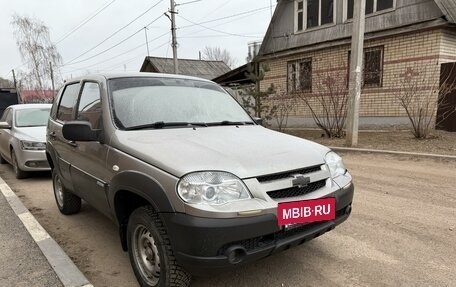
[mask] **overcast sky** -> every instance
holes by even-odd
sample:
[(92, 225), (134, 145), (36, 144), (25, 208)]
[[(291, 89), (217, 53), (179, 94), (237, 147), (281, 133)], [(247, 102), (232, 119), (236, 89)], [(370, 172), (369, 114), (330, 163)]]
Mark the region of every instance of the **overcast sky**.
[[(11, 78), (10, 69), (25, 69), (16, 45), (11, 20), (14, 13), (34, 17), (44, 22), (50, 29), (51, 40), (56, 43), (64, 64), (60, 71), (64, 79), (87, 72), (108, 71), (123, 71), (126, 64), (126, 71), (138, 71), (147, 53), (144, 31), (133, 34), (150, 23), (148, 35), (150, 56), (172, 57), (172, 50), (170, 46), (170, 21), (162, 14), (168, 10), (170, 4), (169, 0), (18, 0), (0, 0), (0, 77)], [(242, 0), (202, 0), (177, 7), (179, 14), (176, 18), (179, 48), (178, 53), (179, 58), (198, 58), (198, 53), (206, 46), (219, 46), (228, 50), (237, 61), (237, 65), (245, 64), (249, 42), (261, 40), (267, 29), (271, 16), (270, 4), (277, 1), (265, 0), (246, 1)], [(156, 6), (128, 26), (94, 49), (99, 44), (115, 32), (155, 5)], [(80, 24), (101, 10), (104, 6), (108, 6), (92, 19), (68, 36)], [(179, 0), (178, 4), (193, 1), (191, 0)], [(240, 13), (254, 11), (246, 14)], [(238, 14), (242, 15), (230, 17)]]

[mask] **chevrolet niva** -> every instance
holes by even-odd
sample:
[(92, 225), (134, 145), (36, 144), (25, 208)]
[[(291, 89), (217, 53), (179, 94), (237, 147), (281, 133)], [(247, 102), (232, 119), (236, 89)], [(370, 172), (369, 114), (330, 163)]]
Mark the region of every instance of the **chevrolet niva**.
[(224, 89), (211, 81), (184, 76), (143, 73), (132, 74), (92, 75), (68, 81), (61, 90), (52, 108), (47, 130), (46, 154), (51, 167), (55, 199), (60, 212), (67, 215), (76, 213), (81, 209), (81, 198), (118, 224), (122, 248), (128, 252), (133, 270), (141, 286), (189, 286), (191, 274), (207, 274), (254, 261), (301, 244), (333, 229), (348, 218), (351, 211), (354, 188), (351, 177), (339, 156), (328, 148), (306, 140), (270, 130), (258, 124), (260, 120), (252, 118)]

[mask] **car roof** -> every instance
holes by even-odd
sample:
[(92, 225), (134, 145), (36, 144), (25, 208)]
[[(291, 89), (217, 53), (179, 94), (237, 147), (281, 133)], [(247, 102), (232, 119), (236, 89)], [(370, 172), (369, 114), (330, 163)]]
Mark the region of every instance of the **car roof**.
[(30, 104), (19, 104), (8, 106), (14, 110), (30, 109), (35, 108), (51, 108), (52, 106), (52, 104), (51, 104), (34, 103)]
[(91, 79), (98, 79), (103, 78), (107, 79), (130, 78), (136, 78), (140, 77), (145, 78), (165, 78), (182, 79), (202, 81), (210, 83), (215, 83), (211, 81), (206, 79), (191, 76), (171, 74), (156, 73), (144, 72), (125, 72), (121, 73), (106, 73), (90, 74), (83, 76), (78, 77), (67, 81), (68, 82), (74, 82), (82, 80)]

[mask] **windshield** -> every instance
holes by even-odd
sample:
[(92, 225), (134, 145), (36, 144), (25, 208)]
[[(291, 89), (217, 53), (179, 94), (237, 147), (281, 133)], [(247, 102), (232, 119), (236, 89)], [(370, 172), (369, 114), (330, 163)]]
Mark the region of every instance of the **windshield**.
[(222, 123), (233, 122), (251, 124), (252, 120), (239, 104), (219, 86), (212, 83), (194, 80), (163, 78), (122, 78), (109, 81), (110, 92), (114, 109), (115, 118), (120, 127), (126, 129), (131, 129), (135, 127), (153, 127), (176, 126), (178, 122), (182, 125), (189, 124), (208, 125), (216, 123)]
[(16, 110), (15, 116), (16, 126), (17, 127), (29, 127), (42, 126), (46, 126), (50, 113), (50, 108), (34, 108), (32, 109), (26, 109)]

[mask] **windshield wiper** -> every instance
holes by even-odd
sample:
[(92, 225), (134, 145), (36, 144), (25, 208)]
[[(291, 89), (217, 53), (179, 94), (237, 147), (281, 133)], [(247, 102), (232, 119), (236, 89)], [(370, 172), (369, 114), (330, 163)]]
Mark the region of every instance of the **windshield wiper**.
[(228, 126), (232, 125), (236, 126), (243, 125), (254, 125), (254, 123), (253, 122), (245, 121), (223, 121), (219, 122), (207, 123), (208, 126)]
[(209, 126), (205, 123), (199, 123), (179, 122), (167, 122), (159, 121), (154, 123), (141, 125), (125, 128), (125, 130), (129, 131), (133, 130), (150, 129), (150, 128), (157, 129), (161, 129), (167, 127), (184, 127), (191, 126), (189, 127), (200, 126), (205, 127)]

